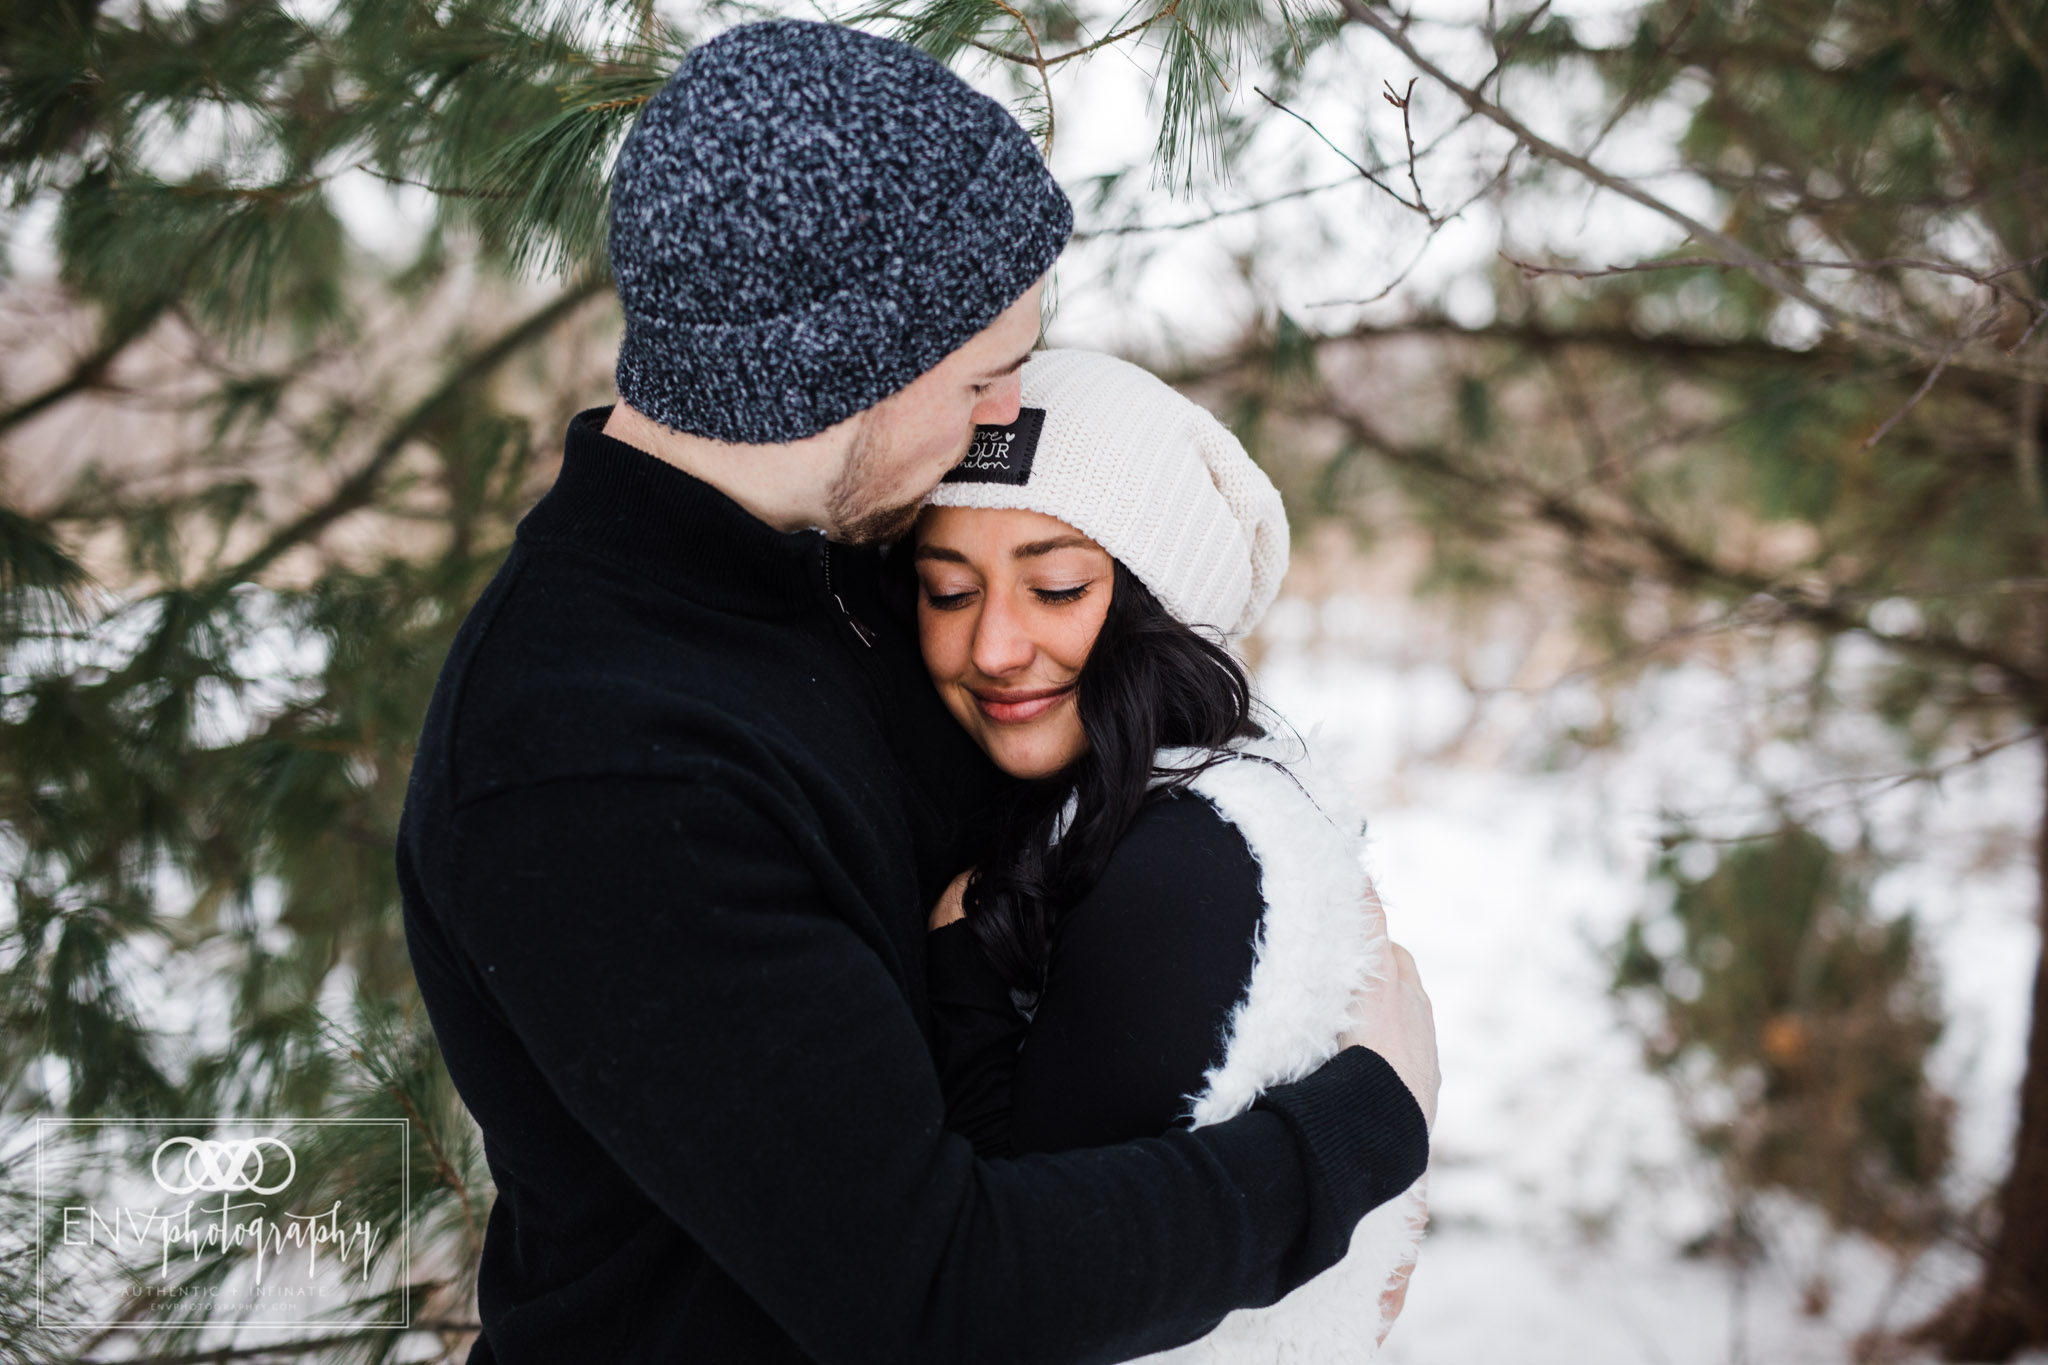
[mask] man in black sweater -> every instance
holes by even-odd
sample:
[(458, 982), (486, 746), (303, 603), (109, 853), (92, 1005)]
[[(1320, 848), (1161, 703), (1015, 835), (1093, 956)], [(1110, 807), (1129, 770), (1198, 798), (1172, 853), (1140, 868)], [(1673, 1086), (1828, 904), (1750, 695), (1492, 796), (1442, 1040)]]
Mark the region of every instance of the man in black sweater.
[(1426, 1001), (1408, 970), (1336, 1060), (1228, 1124), (1060, 1156), (984, 1161), (943, 1125), (923, 985), (926, 910), (974, 851), (998, 777), (936, 699), (872, 545), (899, 531), (981, 422), (1015, 417), (1018, 367), (1037, 336), (1039, 281), (1071, 229), (1071, 211), (1013, 120), (936, 64), (897, 45), (822, 24), (748, 24), (697, 50), (635, 125), (614, 178), (611, 255), (628, 323), (617, 372), (622, 403), (572, 420), (561, 472), (457, 637), (424, 724), (397, 859), (414, 968), (451, 1073), (483, 1132), (497, 1191), (480, 1268), (478, 1362), (1083, 1362), (1120, 1360), (1195, 1338), (1233, 1308), (1270, 1302), (1340, 1258), (1356, 1221), (1421, 1171), (1436, 1080)]

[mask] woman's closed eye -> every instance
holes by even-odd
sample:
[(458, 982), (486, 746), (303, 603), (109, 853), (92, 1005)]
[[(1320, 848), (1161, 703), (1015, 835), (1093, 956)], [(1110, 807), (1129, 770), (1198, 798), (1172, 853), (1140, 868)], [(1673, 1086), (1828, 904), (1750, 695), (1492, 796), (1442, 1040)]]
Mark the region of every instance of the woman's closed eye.
[(1032, 590), (1040, 601), (1050, 605), (1070, 603), (1080, 600), (1093, 584), (1083, 583), (1075, 586), (1062, 588), (1036, 588)]
[(925, 594), (926, 603), (935, 610), (946, 611), (957, 610), (967, 605), (975, 594), (975, 590), (969, 589), (951, 593), (939, 593), (926, 589)]

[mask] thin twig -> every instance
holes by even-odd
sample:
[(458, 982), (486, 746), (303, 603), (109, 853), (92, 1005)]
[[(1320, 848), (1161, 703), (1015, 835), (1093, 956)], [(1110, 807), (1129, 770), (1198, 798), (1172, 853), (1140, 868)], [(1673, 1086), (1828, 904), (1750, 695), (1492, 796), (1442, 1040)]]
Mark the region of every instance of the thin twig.
[[(1848, 775), (1823, 779), (1774, 795), (1768, 808), (1725, 806), (1679, 813), (1686, 823), (1735, 817), (1751, 820), (1777, 812), (1789, 812), (1794, 803), (1809, 802), (1799, 817), (1805, 820), (1869, 800), (1905, 786), (1924, 782), (1939, 786), (1946, 777), (2006, 749), (2043, 738), (2043, 730), (2033, 727), (1989, 743), (1974, 745), (1960, 757), (1935, 766), (1884, 774)], [(1722, 845), (1738, 844), (1775, 836), (1776, 829), (1740, 835), (1691, 835), (1698, 842)], [(1867, 787), (1825, 804), (1817, 800), (1827, 789), (1853, 788)]]
[(1882, 423), (1858, 448), (1863, 451), (1868, 451), (1878, 444), (1931, 390), (1945, 369), (1952, 354), (1962, 346), (1963, 340), (1959, 339), (1935, 363), (1922, 383), (1903, 405)]
[(1143, 32), (1164, 18), (1172, 17), (1177, 11), (1181, 0), (1172, 0), (1144, 20), (1077, 48), (1046, 57), (1041, 54), (1027, 55), (974, 39), (967, 40), (970, 45), (997, 57), (1016, 64), (1036, 67), (1043, 70), (1089, 54)]
[(2017, 355), (2048, 318), (2048, 307), (2042, 307), (2028, 327), (2006, 352), (2007, 355)]
[(517, 197), (513, 191), (497, 191), (458, 186), (444, 186), (392, 174), (385, 172), (365, 163), (358, 163), (352, 168), (394, 185), (421, 188), (442, 197), (470, 199), (505, 200)]
[(1512, 169), (1514, 157), (1521, 150), (1518, 146), (1510, 149), (1499, 172), (1490, 180), (1448, 212), (1433, 219), (1433, 225), (1413, 257), (1385, 286), (1371, 295), (1359, 298), (1321, 300), (1304, 305), (1310, 308), (1349, 306), (1365, 307), (1383, 300), (1402, 284), (1424, 257), (1445, 225), (1460, 218), (1469, 207), (1491, 193), (1507, 179)]
[(1254, 91), (1271, 106), (1298, 121), (1370, 183), (1381, 190), (1404, 207), (1420, 214), (1431, 222), (1435, 222), (1427, 208), (1402, 196), (1372, 170), (1363, 165), (1328, 138), (1313, 122), (1255, 85)]
[(1408, 175), (1414, 190), (1415, 204), (1434, 226), (1441, 222), (1429, 209), (1417, 173), (1417, 153), (1412, 131), (1411, 107), (1414, 88), (1420, 78), (1411, 78), (1405, 91), (1397, 96), (1390, 82), (1384, 82), (1383, 98), (1401, 113), (1406, 146)]
[[(457, 1197), (461, 1210), (468, 1244), (471, 1254), (481, 1255), (483, 1238), (475, 1220), (469, 1187), (456, 1169), (434, 1132), (409, 1095), (395, 1082), (387, 1081), (386, 1088), (399, 1102), (421, 1135), (436, 1163), (437, 1171), (443, 1181)], [(353, 1053), (359, 1063), (364, 1060), (360, 1050)]]
[(1046, 109), (1046, 128), (1042, 156), (1049, 159), (1054, 141), (1055, 115), (1046, 60), (1035, 31), (1022, 13), (1004, 0), (991, 0), (995, 5), (1014, 19), (1030, 43), (1034, 54), (1032, 63), (1038, 71)]
[[(1676, 25), (1660, 45), (1654, 59), (1645, 65), (1642, 72), (1587, 146), (1583, 154), (1590, 157), (1625, 116), (1636, 106), (1654, 78), (1658, 63), (1664, 60), (1693, 23), (1700, 9), (1699, 0), (1692, 0)], [(1483, 80), (1477, 88), (1484, 90)]]
[(1089, 229), (1078, 229), (1071, 234), (1070, 241), (1082, 241), (1100, 238), (1183, 231), (1225, 219), (1256, 212), (1275, 205), (1324, 193), (1356, 184), (1356, 177), (1347, 175), (1341, 179), (1289, 191), (1260, 200), (1215, 211), (1179, 222), (1158, 224), (1138, 223)]

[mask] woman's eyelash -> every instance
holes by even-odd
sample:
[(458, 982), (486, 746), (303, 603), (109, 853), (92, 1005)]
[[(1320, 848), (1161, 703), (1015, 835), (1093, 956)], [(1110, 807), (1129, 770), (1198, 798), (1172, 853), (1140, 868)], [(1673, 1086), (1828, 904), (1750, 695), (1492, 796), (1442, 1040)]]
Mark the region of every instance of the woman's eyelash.
[(1036, 594), (1042, 602), (1050, 604), (1066, 603), (1076, 601), (1085, 594), (1090, 585), (1086, 583), (1069, 588), (1055, 589), (1034, 589)]
[(927, 603), (935, 609), (943, 611), (955, 610), (964, 606), (973, 595), (972, 590), (942, 595), (929, 592), (925, 594)]

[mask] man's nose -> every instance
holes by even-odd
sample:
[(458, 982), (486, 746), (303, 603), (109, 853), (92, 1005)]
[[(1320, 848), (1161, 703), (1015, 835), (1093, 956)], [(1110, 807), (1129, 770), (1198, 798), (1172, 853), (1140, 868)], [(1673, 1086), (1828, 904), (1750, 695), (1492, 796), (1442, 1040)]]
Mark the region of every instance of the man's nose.
[(985, 593), (983, 607), (976, 625), (972, 656), (977, 671), (990, 678), (998, 678), (1018, 672), (1030, 664), (1035, 654), (1035, 646), (1025, 631), (1021, 622), (1002, 594)]
[(998, 425), (1014, 421), (1018, 417), (1021, 405), (1021, 375), (1013, 373), (998, 379), (982, 397), (973, 410), (972, 419), (976, 425)]

